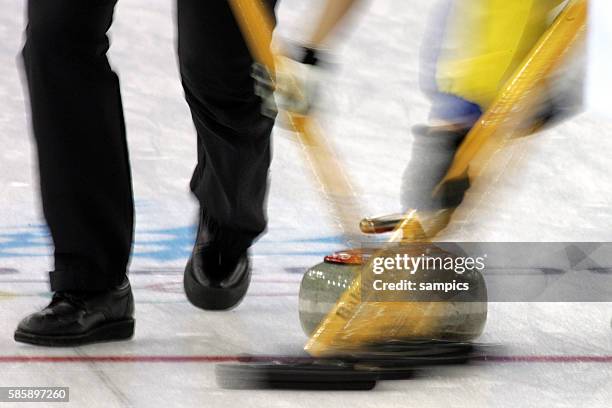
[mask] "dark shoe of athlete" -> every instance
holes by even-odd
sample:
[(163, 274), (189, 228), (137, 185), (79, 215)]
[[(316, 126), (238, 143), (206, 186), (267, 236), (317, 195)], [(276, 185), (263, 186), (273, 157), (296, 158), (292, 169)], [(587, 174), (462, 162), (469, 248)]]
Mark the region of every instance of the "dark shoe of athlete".
[(184, 276), (184, 288), (187, 298), (194, 306), (206, 310), (227, 310), (237, 306), (244, 297), (249, 287), (251, 276), (248, 253), (247, 249), (241, 250), (229, 250), (225, 247), (221, 247), (220, 243), (204, 227), (200, 226), (194, 249), (185, 269)]
[(124, 283), (118, 287), (106, 292), (56, 292), (53, 296), (51, 303), (41, 311), (29, 315), (20, 322), (14, 335), (15, 341), (44, 346), (75, 346), (93, 343), (123, 340), (131, 338), (134, 332), (134, 302), (130, 285), (126, 278)]

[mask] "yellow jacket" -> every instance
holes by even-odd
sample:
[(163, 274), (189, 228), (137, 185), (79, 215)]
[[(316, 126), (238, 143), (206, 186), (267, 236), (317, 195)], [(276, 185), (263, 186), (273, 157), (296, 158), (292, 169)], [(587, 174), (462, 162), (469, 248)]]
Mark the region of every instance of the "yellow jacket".
[(551, 23), (564, 0), (455, 0), (437, 66), (436, 81), (439, 91), (455, 95), (479, 105), (484, 111), (492, 101), (500, 88)]

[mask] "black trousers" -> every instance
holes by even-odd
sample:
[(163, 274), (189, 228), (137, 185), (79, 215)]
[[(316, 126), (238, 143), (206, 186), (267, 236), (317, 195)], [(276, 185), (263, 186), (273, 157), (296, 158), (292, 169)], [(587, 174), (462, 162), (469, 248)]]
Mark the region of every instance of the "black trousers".
[[(32, 120), (38, 155), (43, 209), (55, 246), (55, 267), (50, 276), (52, 290), (104, 290), (119, 284), (125, 277), (132, 245), (134, 210), (126, 136), (118, 78), (109, 65), (106, 55), (109, 45), (107, 32), (111, 25), (116, 0), (29, 0), (27, 34), (23, 54), (31, 105)], [(198, 161), (190, 186), (200, 202), (205, 223), (228, 246), (247, 248), (265, 228), (266, 220), (264, 206), (270, 157), (270, 135), (274, 122), (260, 114), (260, 100), (254, 93), (250, 74), (253, 61), (226, 0), (177, 0), (180, 73), (185, 93), (197, 132)]]

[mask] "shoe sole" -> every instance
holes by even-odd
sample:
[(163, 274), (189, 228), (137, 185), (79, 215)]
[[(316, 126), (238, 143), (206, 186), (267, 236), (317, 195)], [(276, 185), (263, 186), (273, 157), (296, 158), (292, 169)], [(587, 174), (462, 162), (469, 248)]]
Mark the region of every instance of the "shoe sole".
[(109, 322), (99, 326), (83, 334), (63, 336), (61, 335), (38, 335), (17, 330), (14, 335), (14, 339), (18, 342), (36, 345), (54, 347), (59, 347), (76, 346), (88, 344), (126, 340), (134, 336), (135, 319), (126, 319), (124, 320)]
[(230, 310), (238, 306), (245, 296), (249, 286), (251, 277), (250, 265), (243, 278), (238, 284), (231, 288), (226, 289), (203, 286), (194, 276), (191, 261), (189, 261), (185, 269), (184, 276), (184, 290), (188, 300), (194, 306), (204, 310), (213, 311), (225, 311)]

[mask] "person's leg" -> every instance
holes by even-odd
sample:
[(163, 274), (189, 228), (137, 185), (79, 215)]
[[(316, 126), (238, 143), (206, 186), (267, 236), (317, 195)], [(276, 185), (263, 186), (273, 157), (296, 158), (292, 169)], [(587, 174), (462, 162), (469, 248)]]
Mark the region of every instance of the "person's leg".
[(270, 162), (270, 135), (274, 121), (261, 114), (261, 100), (254, 92), (254, 84), (251, 75), (253, 60), (226, 0), (201, 1), (197, 0), (178, 0), (178, 17), (180, 69), (187, 102), (191, 110), (197, 133), (198, 149), (198, 163), (191, 182), (192, 190), (199, 200), (208, 228), (215, 230), (220, 239), (227, 240), (226, 246), (238, 246), (237, 250), (245, 250), (258, 235), (264, 231), (266, 224), (264, 204), (267, 187), (268, 170)]
[(55, 269), (51, 274), (51, 289), (55, 292), (49, 306), (26, 317), (20, 322), (14, 335), (15, 341), (48, 346), (71, 346), (104, 341), (129, 339), (134, 333), (134, 303), (126, 271), (132, 240), (133, 208), (130, 174), (118, 79), (109, 66), (106, 55), (109, 45), (106, 33), (111, 24), (115, 0), (29, 0), (27, 38), (23, 54), (30, 97), (34, 135), (37, 142), (43, 210), (55, 244)]
[[(202, 218), (195, 249), (186, 271), (186, 289), (189, 299), (200, 307), (227, 308), (219, 305), (207, 306), (195, 300), (207, 295), (193, 295), (187, 280), (193, 277), (192, 270), (201, 282), (210, 283), (202, 274), (214, 275), (221, 280), (240, 281), (245, 293), (247, 285), (245, 253), (252, 243), (266, 228), (265, 203), (268, 173), (271, 158), (270, 137), (274, 121), (261, 113), (261, 98), (255, 95), (253, 80), (251, 76), (253, 60), (227, 0), (178, 0), (178, 49), (180, 68), (185, 95), (191, 111), (197, 133), (198, 149), (198, 162), (190, 186), (200, 203)], [(217, 259), (226, 260), (226, 265), (212, 265)], [(232, 286), (222, 282), (216, 286)], [(237, 272), (236, 265), (245, 267)], [(225, 306), (236, 303), (230, 300)], [(270, 1), (271, 11), (274, 2)]]
[(433, 212), (446, 209), (455, 209), (462, 201), (465, 193), (469, 187), (469, 181), (467, 177), (445, 184), (435, 196), (434, 191), (445, 175), (453, 161), (454, 155), (466, 135), (467, 130), (438, 130), (440, 129), (423, 130), (415, 129), (411, 157), (403, 176), (402, 187), (402, 204), (404, 212), (414, 209), (424, 212)]
[(27, 38), (23, 53), (30, 97), (33, 126), (38, 152), (43, 210), (55, 244), (55, 271), (51, 273), (51, 287), (53, 291), (99, 291), (112, 288), (124, 280), (132, 242), (133, 208), (130, 174), (118, 78), (109, 65), (106, 55), (109, 45), (106, 33), (111, 24), (115, 0), (80, 1), (76, 0), (29, 0)]

